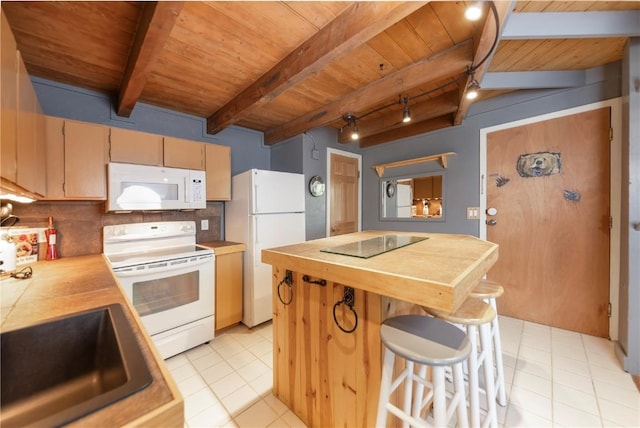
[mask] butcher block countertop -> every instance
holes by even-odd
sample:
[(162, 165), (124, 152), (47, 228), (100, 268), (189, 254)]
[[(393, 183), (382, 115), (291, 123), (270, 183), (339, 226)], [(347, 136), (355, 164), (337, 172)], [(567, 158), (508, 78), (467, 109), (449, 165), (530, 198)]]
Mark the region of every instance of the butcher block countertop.
[(33, 277), (21, 280), (4, 276), (0, 282), (1, 308), (1, 328), (3, 332), (28, 326), (52, 318), (59, 317), (115, 303), (121, 304), (135, 334), (153, 379), (152, 383), (144, 389), (68, 425), (81, 427), (118, 426), (143, 426), (184, 427), (183, 400), (161, 357), (156, 351), (137, 314), (122, 291), (102, 255), (87, 256), (63, 258), (53, 261), (42, 261), (32, 264)]
[[(471, 290), (498, 259), (498, 245), (469, 235), (384, 231), (366, 231), (304, 242), (298, 244), (262, 250), (262, 259), (264, 263), (371, 292), (416, 304), (451, 312), (458, 308)], [(404, 235), (424, 237), (428, 239), (368, 258), (361, 258), (324, 252), (319, 250), (386, 235)]]
[(246, 245), (242, 243), (238, 243), (229, 241), (224, 241), (219, 240), (215, 241), (210, 241), (202, 243), (198, 243), (198, 245), (213, 249), (215, 255), (221, 255), (234, 253), (241, 252), (246, 250)]

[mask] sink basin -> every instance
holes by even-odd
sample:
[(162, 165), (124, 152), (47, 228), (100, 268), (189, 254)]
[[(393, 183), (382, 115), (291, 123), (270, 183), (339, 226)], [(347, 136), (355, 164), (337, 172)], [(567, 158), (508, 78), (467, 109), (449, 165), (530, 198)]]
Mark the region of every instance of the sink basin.
[(48, 321), (21, 329), (5, 332), (0, 335), (1, 366), (0, 389), (0, 424), (3, 428), (33, 424), (40, 426), (59, 426), (70, 422), (102, 408), (144, 388), (151, 383), (152, 378), (134, 334), (121, 306), (114, 304)]

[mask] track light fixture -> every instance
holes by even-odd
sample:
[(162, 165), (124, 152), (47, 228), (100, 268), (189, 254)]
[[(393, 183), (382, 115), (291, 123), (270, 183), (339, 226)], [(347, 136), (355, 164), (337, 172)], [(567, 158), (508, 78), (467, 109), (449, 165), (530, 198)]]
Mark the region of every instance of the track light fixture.
[(407, 123), (411, 121), (411, 117), (408, 104), (409, 98), (405, 96), (403, 100), (404, 104), (403, 115), (402, 121), (403, 123)]
[(357, 121), (385, 109), (391, 108), (399, 104), (403, 104), (402, 123), (409, 123), (412, 119), (408, 102), (415, 99), (441, 91), (451, 85), (455, 85), (459, 88), (460, 82), (464, 80), (471, 81), (465, 89), (465, 98), (468, 100), (473, 100), (477, 98), (481, 88), (479, 83), (475, 77), (475, 73), (488, 59), (495, 51), (498, 43), (501, 25), (497, 9), (493, 0), (481, 0), (477, 1), (472, 1), (465, 12), (465, 17), (470, 20), (479, 20), (482, 16), (485, 3), (491, 12), (495, 23), (495, 37), (492, 46), (483, 58), (478, 62), (468, 66), (466, 72), (462, 73), (457, 77), (444, 83), (439, 86), (411, 96), (405, 96), (399, 95), (398, 101), (388, 103), (361, 114), (358, 118), (352, 113), (343, 114), (342, 118), (347, 124), (339, 129), (341, 134), (347, 127), (351, 128), (351, 132), (350, 136), (352, 140), (359, 140), (359, 133)]
[(470, 3), (465, 12), (465, 18), (471, 21), (477, 21), (482, 15), (482, 2), (480, 1), (476, 1), (471, 3)]
[[(359, 139), (359, 135), (357, 123), (357, 118), (352, 114), (351, 113), (343, 115), (343, 120), (348, 123), (347, 124), (346, 126), (352, 128), (351, 133), (351, 139), (353, 140), (357, 140)], [(342, 133), (342, 129), (341, 127), (341, 131)]]

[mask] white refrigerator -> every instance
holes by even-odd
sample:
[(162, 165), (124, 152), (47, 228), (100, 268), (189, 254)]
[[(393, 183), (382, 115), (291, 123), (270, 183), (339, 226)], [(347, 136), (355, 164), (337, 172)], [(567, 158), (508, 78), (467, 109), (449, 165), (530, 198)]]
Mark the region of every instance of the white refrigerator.
[(272, 266), (261, 262), (261, 250), (305, 241), (305, 180), (302, 174), (252, 169), (232, 177), (232, 200), (225, 203), (225, 240), (247, 244), (244, 254), (243, 318), (242, 322), (250, 328), (272, 319)]

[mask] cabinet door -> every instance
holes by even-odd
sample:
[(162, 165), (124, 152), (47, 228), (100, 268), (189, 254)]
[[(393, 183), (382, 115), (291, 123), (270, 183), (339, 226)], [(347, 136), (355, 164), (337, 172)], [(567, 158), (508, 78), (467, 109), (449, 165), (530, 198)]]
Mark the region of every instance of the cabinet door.
[(182, 168), (187, 169), (205, 170), (204, 151), (205, 143), (170, 137), (164, 137), (164, 165), (168, 167)]
[(159, 135), (112, 127), (110, 130), (110, 135), (109, 139), (110, 145), (110, 162), (118, 162), (140, 164), (148, 165), (163, 166), (163, 137)]
[(29, 191), (34, 191), (36, 186), (36, 134), (35, 130), (36, 122), (36, 108), (37, 98), (32, 86), (31, 81), (23, 62), (21, 58), (20, 52), (18, 52), (18, 63), (17, 120), (16, 135), (18, 140), (16, 155), (16, 172), (17, 178), (16, 183), (20, 186)]
[(16, 152), (17, 148), (16, 125), (17, 93), (17, 64), (18, 60), (16, 43), (3, 10), (2, 10), (0, 29), (1, 34), (0, 39), (1, 44), (0, 49), (0, 117), (1, 123), (0, 136), (0, 171), (2, 177), (14, 183), (17, 181), (16, 172)]
[(221, 329), (239, 323), (242, 318), (242, 306), (243, 270), (242, 262), (243, 256), (243, 252), (238, 252), (221, 255), (216, 255), (216, 270), (215, 325), (216, 330)]
[(46, 195), (47, 188), (46, 181), (47, 159), (46, 136), (46, 128), (45, 117), (41, 109), (39, 102), (36, 102), (35, 121), (35, 142), (36, 148), (35, 171), (35, 185), (34, 192), (42, 196)]
[(433, 197), (436, 198), (442, 198), (442, 182), (443, 176), (441, 175), (436, 175), (438, 176), (433, 176)]
[(433, 180), (430, 175), (429, 177), (422, 177), (414, 179), (413, 183), (414, 187), (414, 198), (419, 199), (433, 198), (432, 185)]
[(206, 199), (219, 201), (224, 200), (231, 200), (231, 152), (230, 147), (212, 144), (205, 144), (206, 189), (207, 196)]
[(64, 125), (64, 119), (57, 117), (49, 116), (45, 116), (45, 127), (46, 149), (47, 164), (46, 175), (46, 199), (56, 200), (65, 198), (64, 187), (64, 182), (65, 178), (64, 169), (64, 156), (65, 156), (63, 131)]
[(69, 199), (106, 199), (106, 170), (108, 142), (108, 128), (101, 125), (65, 120), (64, 131), (64, 166), (65, 176), (64, 183), (65, 197)]

